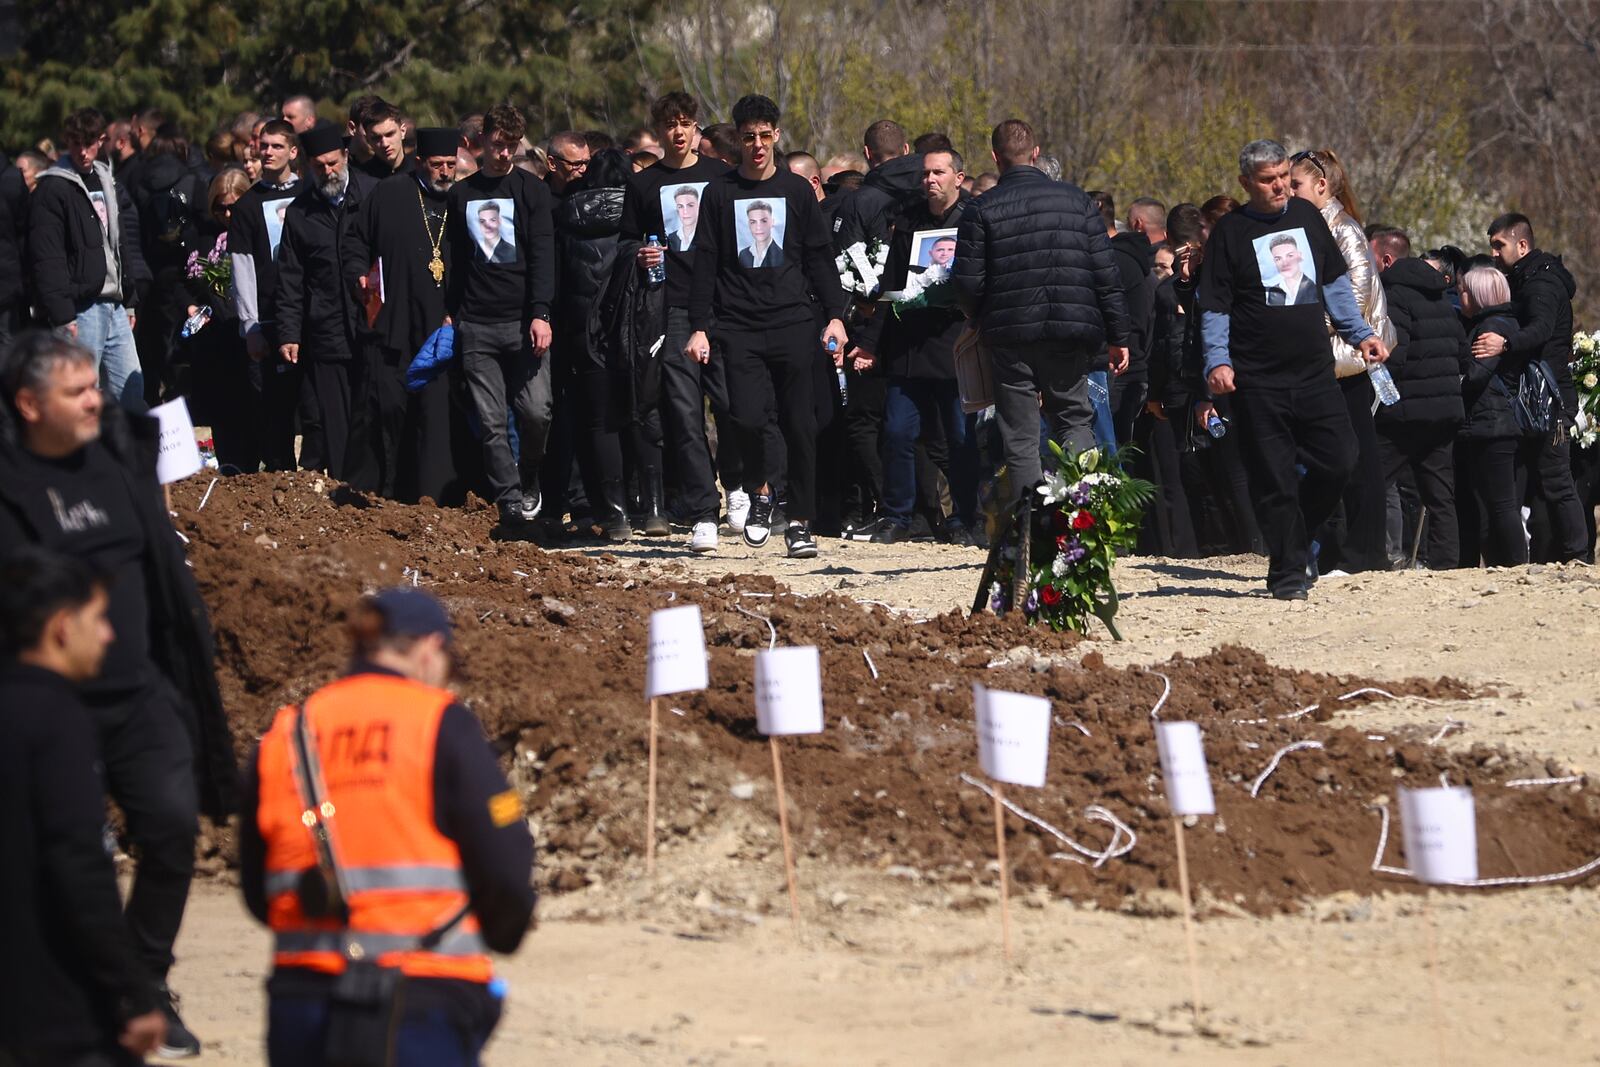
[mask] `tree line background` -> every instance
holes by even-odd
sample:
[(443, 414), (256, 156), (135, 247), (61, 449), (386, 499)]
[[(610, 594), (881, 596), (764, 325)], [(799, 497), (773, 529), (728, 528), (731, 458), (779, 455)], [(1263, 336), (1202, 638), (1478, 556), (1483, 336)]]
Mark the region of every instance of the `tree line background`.
[(425, 124), (448, 124), (503, 99), (525, 108), (533, 132), (599, 127), (618, 131), (643, 122), (649, 98), (678, 86), (697, 94), (715, 121), (746, 91), (765, 91), (785, 109), (785, 145), (825, 156), (855, 149), (868, 122), (889, 115), (912, 131), (945, 130), (978, 172), (988, 168), (987, 133), (1001, 117), (1026, 117), (1072, 181), (1114, 191), (1120, 204), (1147, 194), (1169, 203), (1237, 192), (1235, 152), (1249, 138), (1274, 135), (1292, 148), (1331, 147), (1350, 165), (1366, 218), (1407, 227), (1420, 248), (1448, 241), (1479, 252), (1488, 219), (1513, 208), (1534, 217), (1543, 247), (1565, 253), (1581, 284), (1580, 308), (1600, 309), (1600, 228), (1591, 224), (1600, 185), (1600, 8), (1596, 0), (753, 0), (34, 0), (6, 0), (0, 17), (0, 145), (12, 152), (55, 134), (66, 111), (89, 102), (118, 114), (159, 105), (200, 137), (241, 110), (269, 108), (296, 91), (317, 97), (330, 118), (361, 92), (380, 92)]

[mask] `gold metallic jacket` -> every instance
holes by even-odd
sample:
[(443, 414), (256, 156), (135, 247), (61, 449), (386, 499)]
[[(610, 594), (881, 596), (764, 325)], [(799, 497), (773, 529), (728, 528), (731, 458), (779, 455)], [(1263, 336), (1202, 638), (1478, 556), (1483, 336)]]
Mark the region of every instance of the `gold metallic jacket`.
[[(1346, 262), (1351, 286), (1362, 316), (1387, 346), (1392, 349), (1396, 341), (1396, 335), (1389, 316), (1385, 294), (1380, 280), (1378, 267), (1360, 224), (1344, 210), (1336, 198), (1331, 200), (1320, 210)], [(1365, 362), (1359, 351), (1341, 338), (1328, 319), (1328, 329), (1335, 360), (1336, 377), (1343, 379), (1365, 371)]]

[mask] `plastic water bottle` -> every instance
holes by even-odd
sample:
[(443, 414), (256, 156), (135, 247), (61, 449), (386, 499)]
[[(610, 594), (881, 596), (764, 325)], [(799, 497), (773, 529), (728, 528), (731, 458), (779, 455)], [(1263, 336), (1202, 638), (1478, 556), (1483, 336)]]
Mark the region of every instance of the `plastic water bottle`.
[(1223, 419), (1213, 410), (1207, 419), (1206, 430), (1212, 439), (1221, 439), (1227, 434), (1227, 422)]
[[(648, 269), (648, 279), (651, 287), (657, 287), (665, 283), (666, 277), (666, 267), (664, 255), (656, 264)], [(651, 234), (648, 239), (647, 247), (660, 250), (662, 246), (659, 237)]]
[(186, 319), (181, 330), (181, 336), (186, 339), (192, 337), (203, 329), (209, 322), (213, 313), (209, 306), (198, 308), (195, 314)]
[(1389, 371), (1384, 364), (1376, 362), (1368, 362), (1367, 371), (1378, 398), (1382, 405), (1388, 406), (1399, 402), (1400, 395)]

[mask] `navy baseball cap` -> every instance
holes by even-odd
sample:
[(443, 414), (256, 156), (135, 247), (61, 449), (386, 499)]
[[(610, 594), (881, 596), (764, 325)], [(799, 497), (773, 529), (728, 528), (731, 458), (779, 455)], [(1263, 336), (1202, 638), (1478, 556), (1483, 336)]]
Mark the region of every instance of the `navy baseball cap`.
[(368, 603), (384, 617), (386, 634), (403, 637), (419, 637), (442, 634), (448, 646), (453, 631), (447, 611), (437, 598), (425, 591), (411, 587), (395, 587), (379, 591), (368, 598)]

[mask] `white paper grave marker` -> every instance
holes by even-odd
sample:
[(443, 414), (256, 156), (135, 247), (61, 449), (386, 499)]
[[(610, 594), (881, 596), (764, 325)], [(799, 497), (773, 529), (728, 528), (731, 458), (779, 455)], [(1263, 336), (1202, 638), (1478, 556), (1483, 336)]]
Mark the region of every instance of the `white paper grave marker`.
[(657, 796), (657, 760), (659, 725), (659, 698), (665, 695), (705, 689), (708, 685), (708, 666), (701, 615), (697, 605), (688, 605), (654, 611), (650, 617), (645, 690), (649, 705), (649, 741), (646, 842), (647, 875), (654, 876)]
[(1009, 911), (1009, 874), (1005, 843), (1003, 782), (1038, 788), (1045, 782), (1051, 721), (1051, 704), (1047, 698), (988, 689), (974, 682), (973, 692), (980, 767), (993, 782), (993, 802), (997, 855), (999, 865), (1003, 944), (1005, 959), (1012, 959)]
[(1437, 923), (1431, 909), (1432, 884), (1475, 881), (1479, 876), (1474, 802), (1471, 790), (1465, 787), (1437, 787), (1412, 790), (1404, 788), (1399, 789), (1399, 803), (1405, 852), (1413, 877), (1429, 886), (1424, 896), (1425, 921), (1428, 928), (1433, 1017), (1439, 1063), (1446, 1063), (1446, 1033), (1439, 971)]
[(653, 611), (650, 619), (646, 685), (646, 696), (652, 698), (684, 692), (702, 690), (708, 687), (708, 667), (701, 612), (696, 604)]
[(1464, 786), (1399, 790), (1405, 854), (1413, 875), (1419, 881), (1432, 884), (1477, 880), (1478, 870), (1475, 812), (1471, 790)]
[(1192, 722), (1164, 722), (1156, 724), (1158, 750), (1170, 808), (1173, 815), (1215, 815), (1215, 801), (1205, 757), (1199, 724)]
[(1161, 722), (1157, 721), (1155, 727), (1159, 758), (1173, 820), (1181, 891), (1184, 907), (1184, 928), (1191, 986), (1191, 1006), (1197, 1025), (1202, 1014), (1197, 949), (1193, 929), (1193, 907), (1186, 853), (1184, 816), (1215, 815), (1215, 800), (1205, 758), (1200, 728), (1196, 722)]
[(149, 414), (160, 421), (157, 466), (158, 481), (165, 486), (203, 470), (203, 462), (195, 435), (192, 419), (185, 398), (179, 397), (150, 409)]
[(755, 664), (755, 694), (758, 730), (769, 737), (821, 733), (824, 728), (819, 651), (813, 646), (775, 648), (758, 651)]
[(754, 683), (758, 730), (769, 737), (792, 923), (797, 929), (799, 922), (798, 894), (792, 846), (787, 822), (786, 799), (780, 747), (777, 737), (821, 733), (825, 727), (822, 701), (820, 654), (815, 646), (797, 646), (757, 651), (754, 673)]

